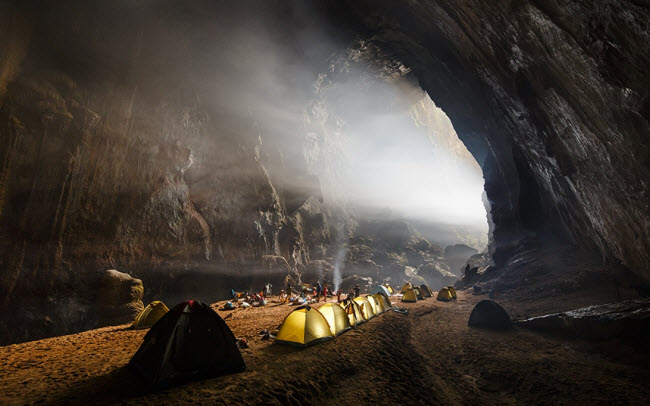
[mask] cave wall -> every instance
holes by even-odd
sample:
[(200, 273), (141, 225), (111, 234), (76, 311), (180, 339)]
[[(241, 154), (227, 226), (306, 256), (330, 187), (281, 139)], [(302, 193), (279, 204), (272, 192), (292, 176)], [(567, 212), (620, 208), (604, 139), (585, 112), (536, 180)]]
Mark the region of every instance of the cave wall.
[[(159, 2), (160, 7), (125, 1), (97, 4), (67, 0), (63, 2), (21, 2), (2, 6), (2, 42), (0, 82), (0, 180), (0, 292), (2, 313), (0, 342), (12, 342), (96, 327), (103, 270), (114, 268), (144, 280), (145, 300), (164, 299), (173, 302), (193, 297), (208, 301), (224, 296), (232, 289), (260, 289), (272, 273), (276, 289), (283, 285), (285, 275), (305, 267), (312, 251), (321, 256), (330, 237), (317, 181), (305, 180), (304, 169), (284, 166), (281, 155), (297, 153), (265, 141), (271, 132), (251, 109), (245, 118), (233, 111), (250, 101), (231, 87), (256, 73), (244, 69), (255, 64), (242, 59), (240, 66), (224, 66), (215, 51), (232, 45), (223, 41), (223, 32), (245, 17), (236, 6), (223, 15), (198, 3)], [(228, 62), (236, 61), (237, 50), (230, 51)]]
[[(254, 12), (274, 22), (269, 34), (292, 50), (303, 37), (304, 27), (329, 22), (328, 36), (337, 36), (345, 48), (353, 38), (381, 50), (377, 64), (401, 62), (451, 119), (458, 134), (483, 168), (494, 227), (491, 252), (497, 265), (505, 264), (512, 250), (528, 239), (560, 241), (594, 251), (605, 261), (618, 258), (637, 276), (650, 281), (648, 194), (649, 44), (648, 1), (478, 1), (315, 1), (310, 19), (296, 11), (305, 6), (300, 2), (253, 2), (235, 6), (230, 2), (132, 2), (123, 0), (99, 4), (70, 0), (53, 2), (25, 1), (0, 3), (0, 252), (2, 310), (18, 308), (0, 327), (12, 333), (11, 341), (92, 327), (95, 277), (108, 268), (128, 271), (145, 281), (145, 296), (174, 286), (183, 294), (208, 285), (206, 278), (184, 277), (183, 270), (200, 270), (220, 277), (224, 290), (233, 285), (245, 267), (268, 273), (278, 263), (290, 270), (305, 264), (312, 256), (323, 259), (326, 244), (337, 237), (326, 221), (319, 188), (301, 175), (307, 166), (285, 167), (284, 156), (305, 153), (265, 142), (270, 131), (251, 111), (245, 118), (231, 113), (227, 99), (213, 102), (214, 93), (247, 97), (231, 87), (256, 74), (254, 61), (233, 67), (207, 56), (214, 48), (225, 54), (238, 51), (238, 45), (221, 40), (233, 29), (256, 31)], [(342, 47), (333, 43), (316, 50), (295, 52), (297, 57), (324, 61), (316, 71), (327, 71), (328, 56)], [(304, 187), (290, 190), (285, 186), (305, 183)]]
[(494, 224), (493, 256), (497, 263), (504, 263), (514, 243), (532, 235), (538, 238), (550, 238), (599, 252), (604, 261), (616, 257), (645, 281), (650, 281), (650, 219), (648, 215), (649, 129), (650, 106), (648, 65), (650, 57), (649, 3), (645, 1), (467, 1), (398, 2), (350, 2), (358, 21), (362, 21), (373, 41), (414, 71), (421, 85), (450, 117), (459, 135), (483, 167)]

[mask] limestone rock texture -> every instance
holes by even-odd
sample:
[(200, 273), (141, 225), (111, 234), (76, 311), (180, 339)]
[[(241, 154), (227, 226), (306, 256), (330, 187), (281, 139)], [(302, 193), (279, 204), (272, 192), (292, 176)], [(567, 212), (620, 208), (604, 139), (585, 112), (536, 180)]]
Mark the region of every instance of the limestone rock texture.
[(98, 291), (97, 305), (98, 311), (98, 326), (116, 325), (129, 323), (145, 308), (142, 300), (144, 292), (144, 287), (141, 280), (134, 278), (127, 274), (112, 269), (105, 271), (100, 283)]
[(505, 265), (513, 246), (532, 236), (537, 239), (558, 239), (586, 250), (594, 250), (604, 258), (620, 260), (646, 284), (650, 281), (650, 229), (648, 185), (649, 161), (650, 76), (647, 70), (650, 60), (649, 5), (647, 1), (485, 1), (475, 0), (445, 1), (427, 2), (362, 1), (350, 3), (376, 45), (409, 67), (436, 104), (450, 117), (458, 134), (483, 168), (494, 227), (491, 251), (496, 265)]
[[(333, 182), (325, 176), (313, 177), (309, 170), (314, 161), (331, 163), (327, 170), (336, 172), (337, 141), (324, 124), (334, 121), (317, 101), (280, 116), (273, 108), (286, 92), (314, 85), (289, 67), (253, 57), (247, 50), (260, 48), (256, 41), (266, 36), (285, 45), (290, 58), (308, 58), (315, 72), (328, 72), (331, 54), (357, 48), (389, 75), (397, 71), (418, 83), (450, 118), (458, 135), (483, 169), (487, 204), (491, 207), (490, 273), (491, 278), (510, 273), (513, 255), (554, 242), (585, 252), (609, 269), (621, 270), (633, 285), (646, 286), (650, 283), (649, 147), (650, 90), (650, 6), (646, 0), (557, 0), (315, 1), (308, 8), (303, 2), (117, 1), (26, 1), (0, 2), (0, 299), (0, 344), (94, 328), (100, 321), (94, 301), (104, 270), (116, 268), (144, 281), (144, 301), (161, 298), (172, 303), (192, 297), (208, 302), (234, 289), (258, 289), (265, 274), (296, 277), (313, 268), (313, 260), (332, 260), (331, 244), (359, 228), (353, 212), (330, 204), (323, 196)], [(401, 252), (356, 260), (363, 275), (378, 277), (374, 265), (392, 268), (395, 278), (405, 276), (405, 265), (429, 269), (442, 253), (419, 249), (405, 225), (397, 224), (389, 242)], [(323, 23), (323, 36), (335, 39), (304, 53), (296, 52), (305, 27)], [(292, 87), (258, 92), (272, 73), (288, 77)], [(256, 18), (263, 18), (274, 28), (259, 36)], [(306, 141), (289, 137), (298, 128), (307, 134)], [(264, 100), (263, 108), (236, 110), (233, 106), (257, 106)], [(263, 115), (277, 118), (276, 126), (262, 120)], [(303, 128), (303, 113), (311, 124)]]

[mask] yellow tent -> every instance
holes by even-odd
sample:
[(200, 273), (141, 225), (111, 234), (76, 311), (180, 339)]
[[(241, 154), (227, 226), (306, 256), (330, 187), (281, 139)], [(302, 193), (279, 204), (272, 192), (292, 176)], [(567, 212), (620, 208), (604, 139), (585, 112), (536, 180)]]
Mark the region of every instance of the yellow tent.
[(425, 300), (425, 295), (424, 297), (421, 291), (418, 287), (414, 287), (413, 289), (416, 295), (418, 300)]
[(371, 295), (367, 295), (366, 298), (370, 304), (374, 312), (376, 316), (380, 314), (384, 311), (380, 308), (379, 304), (375, 298)]
[(331, 331), (335, 336), (343, 333), (351, 328), (351, 325), (344, 309), (337, 305), (332, 303), (326, 303), (317, 310), (324, 316), (328, 323)]
[(301, 306), (292, 311), (285, 319), (280, 328), (276, 337), (276, 342), (281, 343), (306, 347), (320, 342), (334, 338), (330, 326), (325, 318), (319, 311), (308, 306)]
[(405, 283), (401, 289), (400, 293), (405, 294), (408, 289), (412, 289), (413, 287), (414, 286), (410, 283)]
[(376, 293), (378, 294), (371, 295), (376, 304), (377, 315), (378, 314), (380, 314), (384, 312), (385, 310), (383, 301), (379, 298), (378, 299), (377, 295), (382, 296), (384, 296), (380, 293)]
[(417, 302), (418, 299), (417, 298), (415, 291), (412, 289), (407, 289), (405, 293), (403, 294), (402, 301), (405, 302)]
[(457, 299), (457, 294), (454, 287), (450, 286), (447, 287), (447, 288), (450, 292), (452, 299)]
[(383, 286), (387, 288), (388, 292), (392, 295), (395, 294), (395, 291), (393, 287), (389, 284), (383, 284)]
[(358, 297), (353, 300), (359, 305), (362, 314), (366, 320), (369, 320), (375, 316), (372, 306), (366, 298), (362, 297)]
[(452, 296), (451, 293), (448, 288), (443, 288), (438, 292), (437, 299), (439, 301), (448, 301), (452, 300)]
[(384, 312), (389, 310), (393, 307), (392, 306), (389, 299), (384, 295), (383, 295), (379, 293), (374, 295), (375, 299), (381, 304)]
[(131, 327), (136, 329), (140, 329), (147, 328), (151, 327), (166, 314), (169, 310), (163, 302), (159, 301), (153, 301), (141, 312), (137, 315)]
[(351, 300), (351, 301), (346, 300), (346, 301), (339, 303), (339, 304), (345, 311), (348, 316), (349, 321), (352, 326), (356, 326), (356, 325), (364, 323), (366, 321), (358, 305), (355, 301)]

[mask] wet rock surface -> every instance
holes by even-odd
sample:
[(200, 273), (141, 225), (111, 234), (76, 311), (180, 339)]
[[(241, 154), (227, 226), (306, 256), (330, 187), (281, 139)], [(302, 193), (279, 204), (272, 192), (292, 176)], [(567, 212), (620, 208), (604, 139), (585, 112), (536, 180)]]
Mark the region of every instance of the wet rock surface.
[(516, 326), (561, 336), (597, 340), (618, 339), (635, 342), (639, 344), (647, 344), (647, 340), (650, 339), (650, 299), (640, 299), (607, 304), (591, 306), (570, 311), (530, 318), (516, 322)]

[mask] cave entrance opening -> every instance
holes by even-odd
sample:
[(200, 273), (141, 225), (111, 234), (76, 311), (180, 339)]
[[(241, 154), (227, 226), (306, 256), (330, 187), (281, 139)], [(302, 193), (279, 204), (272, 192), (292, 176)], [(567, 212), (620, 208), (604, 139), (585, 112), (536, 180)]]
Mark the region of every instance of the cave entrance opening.
[(449, 118), (408, 75), (408, 70), (401, 65), (393, 75), (381, 75), (370, 69), (356, 70), (354, 64), (348, 64), (346, 69), (336, 70), (320, 76), (316, 88), (316, 98), (309, 106), (308, 117), (312, 130), (312, 138), (322, 134), (320, 150), (329, 152), (322, 160), (328, 162), (327, 169), (316, 164), (311, 167), (318, 174), (325, 199), (356, 210), (362, 224), (392, 221), (402, 221), (430, 242), (443, 248), (450, 245), (463, 244), (482, 252), (487, 248), (491, 227), (489, 203), (485, 195), (482, 169), (458, 136)]

